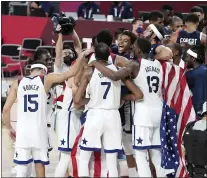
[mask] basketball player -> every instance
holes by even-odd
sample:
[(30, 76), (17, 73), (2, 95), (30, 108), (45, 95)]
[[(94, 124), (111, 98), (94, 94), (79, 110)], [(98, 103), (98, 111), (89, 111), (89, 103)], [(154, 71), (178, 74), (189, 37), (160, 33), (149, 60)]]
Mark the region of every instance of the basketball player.
[[(129, 63), (129, 58), (132, 59), (133, 54), (132, 56), (131, 50), (129, 48), (131, 48), (134, 41), (135, 40), (133, 35), (128, 31), (125, 32), (125, 33), (121, 35), (123, 40), (119, 41), (120, 43), (120, 48), (121, 56), (118, 52), (118, 55), (114, 55), (117, 53), (111, 53), (108, 60), (109, 62), (114, 64), (119, 67), (122, 67)], [(125, 156), (121, 156), (121, 154), (118, 154), (121, 159), (117, 159), (120, 167), (121, 173), (120, 171), (120, 176), (128, 176), (124, 173), (128, 172), (129, 176), (134, 177), (132, 176), (136, 175), (136, 173), (135, 162), (133, 158), (133, 156), (127, 156), (128, 163), (129, 167), (128, 171), (125, 169), (127, 169), (126, 165)], [(106, 30), (101, 30), (96, 36), (95, 40), (92, 40), (96, 43), (98, 43), (102, 42), (108, 45), (109, 46), (111, 46), (113, 40), (113, 36), (109, 30), (105, 29)], [(122, 123), (123, 126), (125, 122), (125, 117), (128, 118), (126, 122), (127, 122), (126, 126), (124, 126), (126, 130), (130, 132), (131, 128), (130, 123), (131, 118), (130, 115), (130, 104), (129, 100), (125, 106), (125, 104), (119, 109), (121, 117)], [(127, 134), (125, 139), (125, 135), (124, 133), (123, 142), (123, 146), (128, 150), (125, 150), (125, 154), (130, 155), (132, 155), (131, 136), (129, 140), (128, 136), (131, 134)], [(89, 61), (95, 59), (95, 56), (96, 55), (92, 54)], [(123, 86), (121, 92), (128, 92), (128, 90), (123, 90)], [(126, 49), (130, 50), (130, 51), (127, 51)], [(125, 107), (126, 109), (123, 108)]]
[(199, 31), (197, 31), (197, 28), (199, 24), (199, 19), (197, 15), (192, 13), (188, 14), (185, 20), (186, 29), (180, 31), (176, 34), (173, 34), (177, 36), (176, 41), (177, 43), (181, 44), (186, 43), (191, 46), (199, 45), (207, 43), (206, 36), (206, 35)]
[[(113, 82), (102, 75), (96, 68), (93, 72), (91, 67), (87, 68), (82, 81), (79, 87), (74, 99), (75, 103), (80, 103), (81, 98), (84, 95), (87, 85), (89, 85), (88, 92), (90, 100), (84, 98), (81, 102), (85, 102), (90, 101), (87, 105), (89, 109), (88, 111), (83, 133), (81, 146), (79, 168), (79, 177), (88, 177), (89, 175), (88, 165), (91, 155), (92, 151), (101, 151), (101, 136), (102, 138), (103, 144), (106, 155), (106, 163), (110, 178), (111, 177), (118, 177), (117, 162), (117, 153), (121, 148), (121, 123), (120, 116), (118, 110), (120, 103), (121, 81)], [(117, 70), (114, 65), (107, 65), (108, 58), (110, 54), (109, 49), (107, 45), (103, 43), (100, 43), (95, 46), (95, 55), (97, 60), (104, 65), (113, 70)], [(142, 98), (142, 93), (140, 96), (139, 89), (135, 99), (136, 100)], [(130, 97), (134, 97), (134, 95), (130, 95), (127, 99)]]
[[(21, 80), (17, 80), (12, 84), (9, 95), (5, 104), (3, 111), (3, 116), (6, 126), (10, 131), (11, 137), (14, 141), (16, 136), (15, 150), (14, 161), (18, 165), (17, 170), (17, 177), (25, 177), (27, 172), (27, 164), (31, 163), (34, 159), (36, 172), (37, 177), (45, 177), (45, 169), (44, 165), (49, 164), (48, 151), (48, 139), (46, 110), (47, 94), (53, 84), (62, 82), (71, 77), (76, 75), (80, 68), (82, 59), (84, 55), (83, 53), (71, 69), (71, 70), (62, 74), (49, 74), (46, 78), (43, 76), (47, 74), (47, 68), (43, 62), (39, 61), (35, 62), (31, 67), (31, 75), (27, 77), (23, 77)], [(18, 119), (16, 132), (12, 129), (10, 121), (10, 111), (12, 106), (16, 99), (18, 103), (18, 110), (17, 119)]]
[(183, 70), (185, 67), (185, 63), (181, 57), (182, 55), (182, 46), (180, 44), (176, 43), (172, 44), (168, 44), (167, 46), (171, 49), (173, 53), (173, 58), (172, 56), (173, 61), (173, 65), (174, 64), (182, 68)]
[(150, 24), (144, 32), (143, 37), (147, 39), (151, 42), (151, 48), (150, 55), (152, 59), (163, 60), (167, 60), (171, 59), (173, 55), (172, 56), (172, 51), (167, 47), (165, 47), (162, 43), (162, 41), (164, 37), (164, 30), (162, 26), (157, 24)]
[(63, 177), (66, 173), (67, 167), (69, 171), (69, 173), (72, 177), (71, 164), (71, 156), (70, 154), (72, 150), (75, 140), (79, 133), (81, 126), (80, 117), (82, 113), (81, 109), (77, 110), (74, 106), (73, 97), (76, 91), (76, 86), (74, 82), (74, 78), (70, 78), (69, 80), (65, 82), (66, 86), (64, 91), (64, 95), (62, 104), (62, 108), (59, 112), (57, 124), (58, 147), (58, 149), (61, 153), (59, 162), (55, 171), (55, 177)]
[(201, 118), (202, 112), (202, 107), (205, 101), (207, 101), (207, 92), (206, 94), (207, 88), (207, 79), (206, 81), (207, 75), (207, 67), (204, 63), (205, 58), (204, 55), (204, 51), (202, 47), (200, 46), (192, 46), (187, 52), (187, 58), (186, 62), (187, 64), (187, 68), (190, 70), (186, 72), (186, 79), (193, 96), (192, 97), (193, 105), (195, 110), (198, 117), (199, 118)]
[[(132, 139), (132, 135), (131, 137), (132, 131), (132, 108), (133, 103), (130, 102), (132, 101), (126, 101), (120, 109), (119, 108), (121, 118), (122, 120), (123, 129), (122, 136), (123, 140), (124, 152), (126, 155), (127, 162), (128, 166), (128, 171), (129, 177), (136, 177), (136, 164), (135, 160), (133, 156)], [(125, 30), (120, 36), (118, 40), (118, 47), (117, 51), (114, 51), (114, 53), (125, 57), (129, 60), (133, 60), (134, 58), (133, 49), (133, 45), (136, 40), (136, 36), (130, 31), (129, 30)], [(129, 91), (122, 83), (122, 94), (130, 93), (129, 92)]]
[[(134, 126), (133, 127), (133, 147), (135, 151), (137, 165), (139, 172), (139, 177), (151, 177), (151, 172), (146, 158), (148, 149), (150, 150), (151, 158), (156, 170), (157, 177), (164, 177), (164, 174), (161, 169), (161, 156), (160, 129), (160, 125), (162, 110), (162, 102), (163, 104), (162, 95), (162, 79), (163, 75), (161, 63), (156, 60), (152, 60), (149, 56), (149, 53), (151, 48), (151, 44), (148, 40), (139, 38), (135, 43), (135, 52), (138, 57), (140, 57), (139, 62), (139, 68), (135, 70), (135, 61), (131, 61), (126, 67), (116, 72), (109, 69), (102, 65), (96, 61), (91, 62), (93, 65), (106, 76), (113, 80), (118, 80), (124, 77), (129, 76), (134, 79), (135, 84), (140, 88), (144, 95), (144, 100), (141, 102), (135, 102)], [(150, 107), (150, 112), (148, 111)]]

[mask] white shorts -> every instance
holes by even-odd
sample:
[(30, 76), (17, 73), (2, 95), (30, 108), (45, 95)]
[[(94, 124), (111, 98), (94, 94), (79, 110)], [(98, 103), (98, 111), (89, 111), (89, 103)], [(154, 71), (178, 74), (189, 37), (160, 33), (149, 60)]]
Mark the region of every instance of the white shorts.
[(160, 127), (149, 127), (139, 126), (135, 125), (134, 127), (133, 125), (132, 141), (133, 139), (133, 148), (138, 150), (153, 149), (157, 149), (161, 148), (160, 135)]
[(70, 152), (72, 149), (76, 138), (79, 133), (81, 126), (80, 118), (81, 114), (81, 112), (80, 112), (61, 110), (58, 114), (57, 123), (57, 127), (58, 145), (58, 149), (59, 151), (63, 151)]
[[(114, 153), (119, 151), (122, 149), (121, 142), (121, 122), (120, 115), (118, 110), (113, 110), (93, 109), (89, 109), (87, 113), (86, 120), (84, 127), (80, 149), (88, 151), (100, 151), (101, 149), (101, 145), (103, 145), (105, 153)], [(103, 140), (103, 144), (101, 144), (102, 142)]]
[(45, 165), (48, 165), (49, 163), (49, 155), (48, 150), (46, 147), (45, 149), (41, 148), (42, 149), (38, 148), (15, 148), (14, 159), (14, 163), (22, 165), (28, 164), (34, 161), (34, 163), (41, 163)]

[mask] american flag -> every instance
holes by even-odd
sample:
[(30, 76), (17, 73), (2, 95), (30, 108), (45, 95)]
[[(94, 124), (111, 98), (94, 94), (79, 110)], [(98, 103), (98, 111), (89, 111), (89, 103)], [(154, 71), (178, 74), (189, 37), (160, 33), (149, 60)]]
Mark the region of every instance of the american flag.
[(163, 110), (160, 129), (161, 142), (162, 152), (162, 159), (161, 166), (165, 169), (168, 174), (168, 177), (189, 177), (185, 168), (185, 164), (182, 158), (182, 151), (181, 147), (182, 141), (182, 137), (186, 124), (190, 122), (195, 120), (196, 118), (195, 112), (192, 103), (191, 94), (188, 86), (186, 81), (185, 74), (184, 70), (177, 66), (164, 62), (162, 65), (164, 73), (163, 92), (164, 99)]

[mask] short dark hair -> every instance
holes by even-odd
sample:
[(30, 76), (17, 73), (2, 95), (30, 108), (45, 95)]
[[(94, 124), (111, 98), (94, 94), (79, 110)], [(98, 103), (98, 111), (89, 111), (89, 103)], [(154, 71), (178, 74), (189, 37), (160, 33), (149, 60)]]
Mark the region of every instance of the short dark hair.
[(93, 36), (92, 39), (92, 44), (94, 47), (97, 43), (96, 36)]
[(115, 31), (114, 36), (117, 40), (118, 35), (122, 34), (123, 32), (124, 31), (128, 29), (125, 28), (119, 28)]
[(96, 46), (95, 44), (95, 56), (97, 60), (104, 60), (108, 61), (108, 58), (110, 54), (110, 50), (108, 45), (102, 42), (100, 44), (99, 42)]
[(152, 11), (149, 15), (149, 21), (155, 21), (159, 18), (163, 18), (164, 16), (162, 12), (158, 11)]
[[(157, 24), (154, 24), (154, 25), (163, 37), (164, 39), (165, 31), (164, 33), (164, 29), (161, 25)], [(161, 41), (156, 35), (155, 40), (157, 41)]]
[(137, 44), (137, 45), (142, 52), (142, 53), (146, 54), (150, 54), (149, 53), (151, 49), (151, 44), (147, 39), (141, 38), (137, 38), (136, 42)]
[(198, 6), (195, 6), (191, 8), (190, 12), (199, 12), (203, 14), (204, 12), (203, 8), (202, 8)]
[(75, 57), (74, 56), (75, 60), (78, 56), (77, 52), (75, 51), (74, 47), (72, 47), (68, 45), (64, 45), (63, 48), (63, 50), (68, 49), (69, 49), (73, 52)]
[(182, 46), (180, 44), (176, 43), (174, 43), (173, 46), (173, 48), (176, 48), (174, 49), (178, 51), (178, 55), (181, 56), (182, 56)]
[(46, 49), (41, 48), (39, 49), (38, 50), (34, 52), (33, 59), (32, 61), (38, 61), (42, 60), (42, 55), (50, 53), (49, 54), (51, 53)]
[(172, 6), (168, 5), (163, 5), (161, 9), (162, 10), (167, 10), (172, 11), (173, 10)]
[(182, 19), (183, 21), (183, 17), (182, 13), (178, 12), (176, 12), (175, 11), (174, 16), (176, 16)]
[(98, 43), (102, 42), (108, 45), (109, 46), (111, 46), (113, 40), (113, 36), (111, 32), (107, 29), (103, 29), (105, 30), (101, 30), (96, 36), (96, 38)]
[(126, 30), (124, 31), (123, 32), (121, 35), (125, 35), (129, 37), (130, 37), (131, 43), (131, 44), (135, 44), (133, 43), (135, 42), (137, 38), (135, 34), (132, 32), (128, 30)]
[[(36, 64), (41, 64), (45, 66), (46, 66), (46, 62), (42, 60), (36, 60), (38, 61), (33, 61), (31, 65)], [(43, 68), (34, 68), (30, 70), (32, 71), (31, 72), (35, 70), (41, 70)]]
[(199, 22), (199, 19), (197, 15), (193, 13), (191, 13), (187, 15), (185, 21), (186, 22), (191, 22), (195, 24)]

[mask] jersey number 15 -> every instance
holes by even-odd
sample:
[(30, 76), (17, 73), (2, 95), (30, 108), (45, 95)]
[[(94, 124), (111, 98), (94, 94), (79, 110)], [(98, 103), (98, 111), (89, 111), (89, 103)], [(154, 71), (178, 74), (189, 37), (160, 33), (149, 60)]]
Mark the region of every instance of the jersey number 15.
[[(37, 101), (38, 95), (36, 94), (34, 95), (24, 95), (24, 112), (28, 112), (26, 111), (32, 112), (36, 112), (38, 110), (38, 106), (39, 106)], [(29, 104), (30, 106), (27, 105)]]

